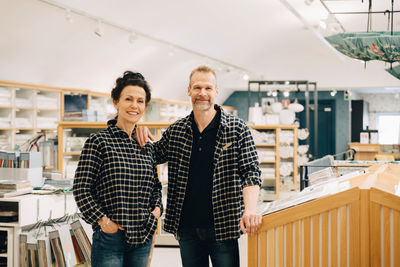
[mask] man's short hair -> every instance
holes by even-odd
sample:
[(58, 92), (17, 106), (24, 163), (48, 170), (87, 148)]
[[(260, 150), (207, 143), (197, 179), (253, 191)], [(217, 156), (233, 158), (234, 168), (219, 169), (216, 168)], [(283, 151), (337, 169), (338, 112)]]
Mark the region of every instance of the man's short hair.
[(203, 65), (201, 66), (200, 66), (194, 69), (191, 73), (189, 79), (189, 86), (191, 83), (191, 79), (194, 74), (194, 73), (199, 72), (208, 73), (212, 73), (214, 75), (215, 79), (217, 78), (216, 73), (213, 69), (207, 66)]

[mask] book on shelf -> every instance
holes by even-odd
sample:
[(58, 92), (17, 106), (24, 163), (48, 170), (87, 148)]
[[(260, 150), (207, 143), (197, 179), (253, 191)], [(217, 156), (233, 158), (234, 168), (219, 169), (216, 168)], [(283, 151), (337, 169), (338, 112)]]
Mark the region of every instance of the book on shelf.
[(17, 196), (27, 194), (32, 193), (33, 189), (32, 187), (27, 187), (29, 188), (24, 188), (16, 190), (0, 190), (0, 198), (5, 198)]
[(83, 264), (85, 261), (82, 251), (79, 246), (78, 242), (73, 231), (70, 228), (70, 233), (72, 242), (75, 255), (77, 264)]
[(51, 250), (51, 255), (52, 263), (51, 261), (52, 266), (65, 267), (66, 267), (66, 263), (62, 245), (61, 242), (58, 229), (49, 233), (49, 237)]
[(22, 267), (28, 267), (28, 259), (27, 242), (27, 235), (22, 235), (21, 233), (19, 240), (19, 266)]
[(31, 187), (31, 184), (29, 180), (0, 180), (0, 190), (16, 190)]
[(44, 240), (38, 240), (38, 259), (39, 265), (37, 266), (48, 266), (47, 257), (46, 245), (46, 241)]
[(91, 244), (87, 236), (85, 231), (79, 221), (79, 219), (71, 224), (71, 228), (74, 234), (78, 244), (83, 254), (86, 263), (91, 264)]
[(28, 258), (28, 263), (29, 267), (31, 267), (29, 266), (35, 267), (39, 266), (39, 261), (38, 248), (37, 244), (29, 243), (27, 244)]

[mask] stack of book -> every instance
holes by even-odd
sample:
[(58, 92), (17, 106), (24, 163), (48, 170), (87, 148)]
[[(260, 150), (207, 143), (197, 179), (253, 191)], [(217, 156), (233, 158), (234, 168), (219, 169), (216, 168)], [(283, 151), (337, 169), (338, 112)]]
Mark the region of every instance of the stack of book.
[(3, 198), (16, 196), (30, 193), (32, 192), (32, 188), (31, 184), (29, 180), (0, 180), (0, 198)]

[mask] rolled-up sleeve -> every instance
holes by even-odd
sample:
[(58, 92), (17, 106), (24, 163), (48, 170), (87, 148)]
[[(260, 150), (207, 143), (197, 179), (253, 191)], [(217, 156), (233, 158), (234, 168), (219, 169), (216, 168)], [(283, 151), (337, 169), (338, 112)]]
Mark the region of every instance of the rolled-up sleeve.
[(170, 127), (168, 127), (168, 128), (163, 134), (160, 140), (154, 143), (154, 157), (156, 164), (162, 164), (168, 161), (168, 151), (170, 136)]
[(99, 175), (102, 163), (102, 159), (98, 140), (92, 135), (85, 143), (84, 147), (81, 153), (80, 159), (75, 174), (73, 186), (73, 194), (77, 205), (83, 216), (84, 221), (92, 225), (102, 218), (105, 214), (95, 200), (93, 194), (93, 190)]
[(261, 186), (261, 181), (260, 177), (261, 173), (259, 166), (258, 156), (253, 138), (247, 125), (244, 125), (239, 136), (239, 141), (238, 139), (239, 147), (239, 152), (238, 161), (239, 173), (241, 178), (242, 186), (243, 188), (247, 186), (256, 185)]

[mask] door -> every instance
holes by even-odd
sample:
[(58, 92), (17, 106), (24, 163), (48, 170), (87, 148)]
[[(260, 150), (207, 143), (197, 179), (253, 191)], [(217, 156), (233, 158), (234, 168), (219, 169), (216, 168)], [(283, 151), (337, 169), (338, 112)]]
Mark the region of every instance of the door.
[[(310, 117), (310, 128), (309, 143), (310, 147), (308, 152), (312, 154), (314, 160), (315, 159), (320, 158), (326, 155), (335, 155), (335, 129), (334, 102), (330, 100), (319, 100), (318, 103), (318, 152), (315, 156), (314, 139), (314, 113), (313, 102), (310, 101), (311, 108), (309, 113)], [(300, 128), (306, 128), (305, 111), (296, 114), (300, 122)], [(299, 141), (300, 144), (306, 144), (307, 139), (303, 141)], [(300, 104), (306, 105), (304, 102)]]

